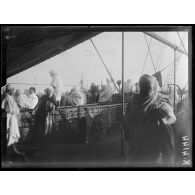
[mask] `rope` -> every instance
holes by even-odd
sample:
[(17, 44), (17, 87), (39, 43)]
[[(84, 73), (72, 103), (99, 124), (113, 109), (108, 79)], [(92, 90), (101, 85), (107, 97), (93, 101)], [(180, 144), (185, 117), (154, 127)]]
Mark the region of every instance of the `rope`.
[(188, 84), (188, 80), (185, 86), (182, 91), (183, 92), (184, 92)]
[(146, 35), (144, 33), (144, 37), (149, 51), (152, 62), (155, 72), (156, 74), (157, 70), (156, 72), (156, 68), (154, 64), (154, 63), (150, 49), (147, 41)]
[(187, 55), (188, 55), (187, 51), (186, 50), (182, 40), (180, 35), (178, 31), (177, 33), (180, 39), (182, 45)]
[(117, 90), (119, 93), (119, 90), (115, 82), (114, 81), (114, 80), (111, 75), (108, 69), (107, 68), (107, 67), (102, 58), (99, 52), (91, 38), (90, 39), (90, 40), (96, 51), (103, 64), (107, 71), (109, 75)]
[[(170, 76), (173, 70), (173, 65), (170, 69), (169, 74), (168, 74), (163, 86), (163, 90), (164, 89), (166, 84), (171, 80), (171, 77)], [(176, 60), (176, 61), (180, 59), (181, 57), (181, 55), (177, 57)], [(173, 62), (170, 64), (174, 64), (174, 60)], [(179, 46), (180, 48), (181, 44), (181, 42)], [(166, 68), (166, 67), (165, 66), (165, 68)], [(173, 76), (173, 75), (172, 74), (172, 76)], [(173, 78), (172, 77), (172, 79), (173, 79)]]
[[(147, 60), (147, 58), (149, 53), (149, 49), (147, 51), (147, 52), (144, 64), (142, 69), (141, 76), (143, 74)], [(149, 47), (150, 48), (151, 43), (152, 39), (152, 36), (150, 39)]]
[(163, 44), (161, 41), (161, 46), (158, 58), (157, 62), (157, 66), (158, 68), (159, 60), (161, 55)]
[(171, 74), (174, 72), (172, 71), (174, 66), (172, 65), (170, 68), (169, 72), (163, 86), (163, 90), (164, 90), (166, 85), (168, 82), (169, 80), (170, 82)]
[[(160, 68), (162, 60), (164, 53), (165, 48), (165, 44), (163, 44), (162, 54), (160, 58), (160, 60), (158, 66), (158, 70)], [(164, 38), (165, 38), (166, 41), (167, 39), (168, 34), (167, 32)]]
[[(174, 63), (174, 61), (170, 63), (166, 66), (166, 67), (159, 71), (160, 72), (164, 71), (164, 70)], [(178, 58), (182, 57), (180, 56), (176, 58), (176, 61), (180, 59)]]

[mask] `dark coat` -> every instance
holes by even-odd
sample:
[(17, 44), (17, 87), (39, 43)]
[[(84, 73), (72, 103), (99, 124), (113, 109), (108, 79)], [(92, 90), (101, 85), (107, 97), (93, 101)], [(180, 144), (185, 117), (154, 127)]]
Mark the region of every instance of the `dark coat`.
[(161, 108), (162, 98), (149, 98), (151, 99), (144, 98), (139, 94), (134, 94), (130, 100), (127, 107), (125, 121), (125, 138), (129, 145), (129, 157), (132, 162), (141, 163), (156, 163), (162, 153), (162, 158), (164, 163), (171, 163), (173, 159), (174, 155), (173, 134), (171, 126), (164, 123), (162, 119), (166, 116), (166, 112)]

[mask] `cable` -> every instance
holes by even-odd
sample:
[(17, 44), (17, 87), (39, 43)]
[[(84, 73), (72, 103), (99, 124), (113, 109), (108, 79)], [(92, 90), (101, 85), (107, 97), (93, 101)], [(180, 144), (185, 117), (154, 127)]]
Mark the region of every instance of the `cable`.
[[(158, 69), (160, 69), (161, 64), (164, 53), (165, 47), (165, 43), (163, 46), (162, 52), (158, 66)], [(167, 32), (164, 38), (165, 38), (166, 41), (167, 39), (168, 34)]]
[(154, 63), (150, 49), (147, 41), (146, 35), (144, 33), (145, 40), (149, 51), (152, 62), (155, 72), (156, 74), (157, 70), (156, 72), (156, 68), (154, 64)]
[(182, 40), (180, 35), (178, 31), (177, 33), (180, 39), (182, 45), (187, 55), (188, 55), (187, 51), (186, 50)]
[[(160, 72), (164, 71), (164, 70), (174, 63), (174, 61), (170, 63), (166, 66), (166, 67), (159, 71)], [(180, 59), (181, 57), (181, 55), (177, 57), (176, 60), (176, 61)]]
[(103, 64), (107, 71), (109, 75), (117, 90), (119, 93), (119, 90), (115, 82), (114, 81), (114, 80), (111, 75), (109, 71), (106, 66), (106, 65), (103, 60), (95, 45), (91, 38), (90, 39), (90, 40), (96, 51)]
[[(142, 69), (141, 76), (143, 74), (147, 60), (148, 54), (149, 54), (149, 50), (148, 48), (147, 52), (144, 64)], [(152, 39), (152, 36), (150, 39), (149, 47), (150, 47)]]
[(184, 92), (188, 84), (188, 80), (185, 86), (182, 91)]
[(159, 60), (161, 55), (163, 44), (161, 41), (161, 46), (158, 58), (157, 62), (157, 66), (158, 68)]

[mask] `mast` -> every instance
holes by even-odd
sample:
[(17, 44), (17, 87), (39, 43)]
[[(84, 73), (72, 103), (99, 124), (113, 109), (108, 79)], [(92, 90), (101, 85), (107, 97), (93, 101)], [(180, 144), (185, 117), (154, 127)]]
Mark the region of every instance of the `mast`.
[(145, 34), (161, 42), (170, 47), (174, 50), (178, 51), (188, 56), (188, 54), (181, 48), (177, 45), (167, 40), (161, 36), (153, 32), (142, 32)]
[(124, 118), (125, 114), (124, 103), (124, 32), (122, 32), (122, 123), (121, 138), (121, 156), (124, 157)]

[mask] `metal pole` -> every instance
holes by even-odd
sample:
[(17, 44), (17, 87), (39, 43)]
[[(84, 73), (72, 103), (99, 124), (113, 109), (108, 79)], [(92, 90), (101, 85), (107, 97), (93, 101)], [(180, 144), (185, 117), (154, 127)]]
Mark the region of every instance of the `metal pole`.
[(176, 50), (174, 50), (174, 114), (176, 114), (176, 99), (175, 101), (176, 95), (175, 91), (176, 89)]
[(175, 44), (167, 40), (161, 36), (153, 32), (142, 32), (145, 34), (163, 43), (175, 50), (176, 50), (186, 55), (188, 55), (184, 50)]
[(125, 112), (124, 105), (124, 32), (122, 32), (122, 123), (121, 138), (121, 156), (124, 156), (124, 116)]
[(36, 79), (35, 77), (35, 90), (37, 85)]
[(97, 53), (105, 68), (109, 75), (117, 90), (119, 93), (119, 90), (113, 78), (108, 69), (101, 56), (98, 50), (93, 42), (91, 38), (90, 39), (90, 40), (95, 49)]

